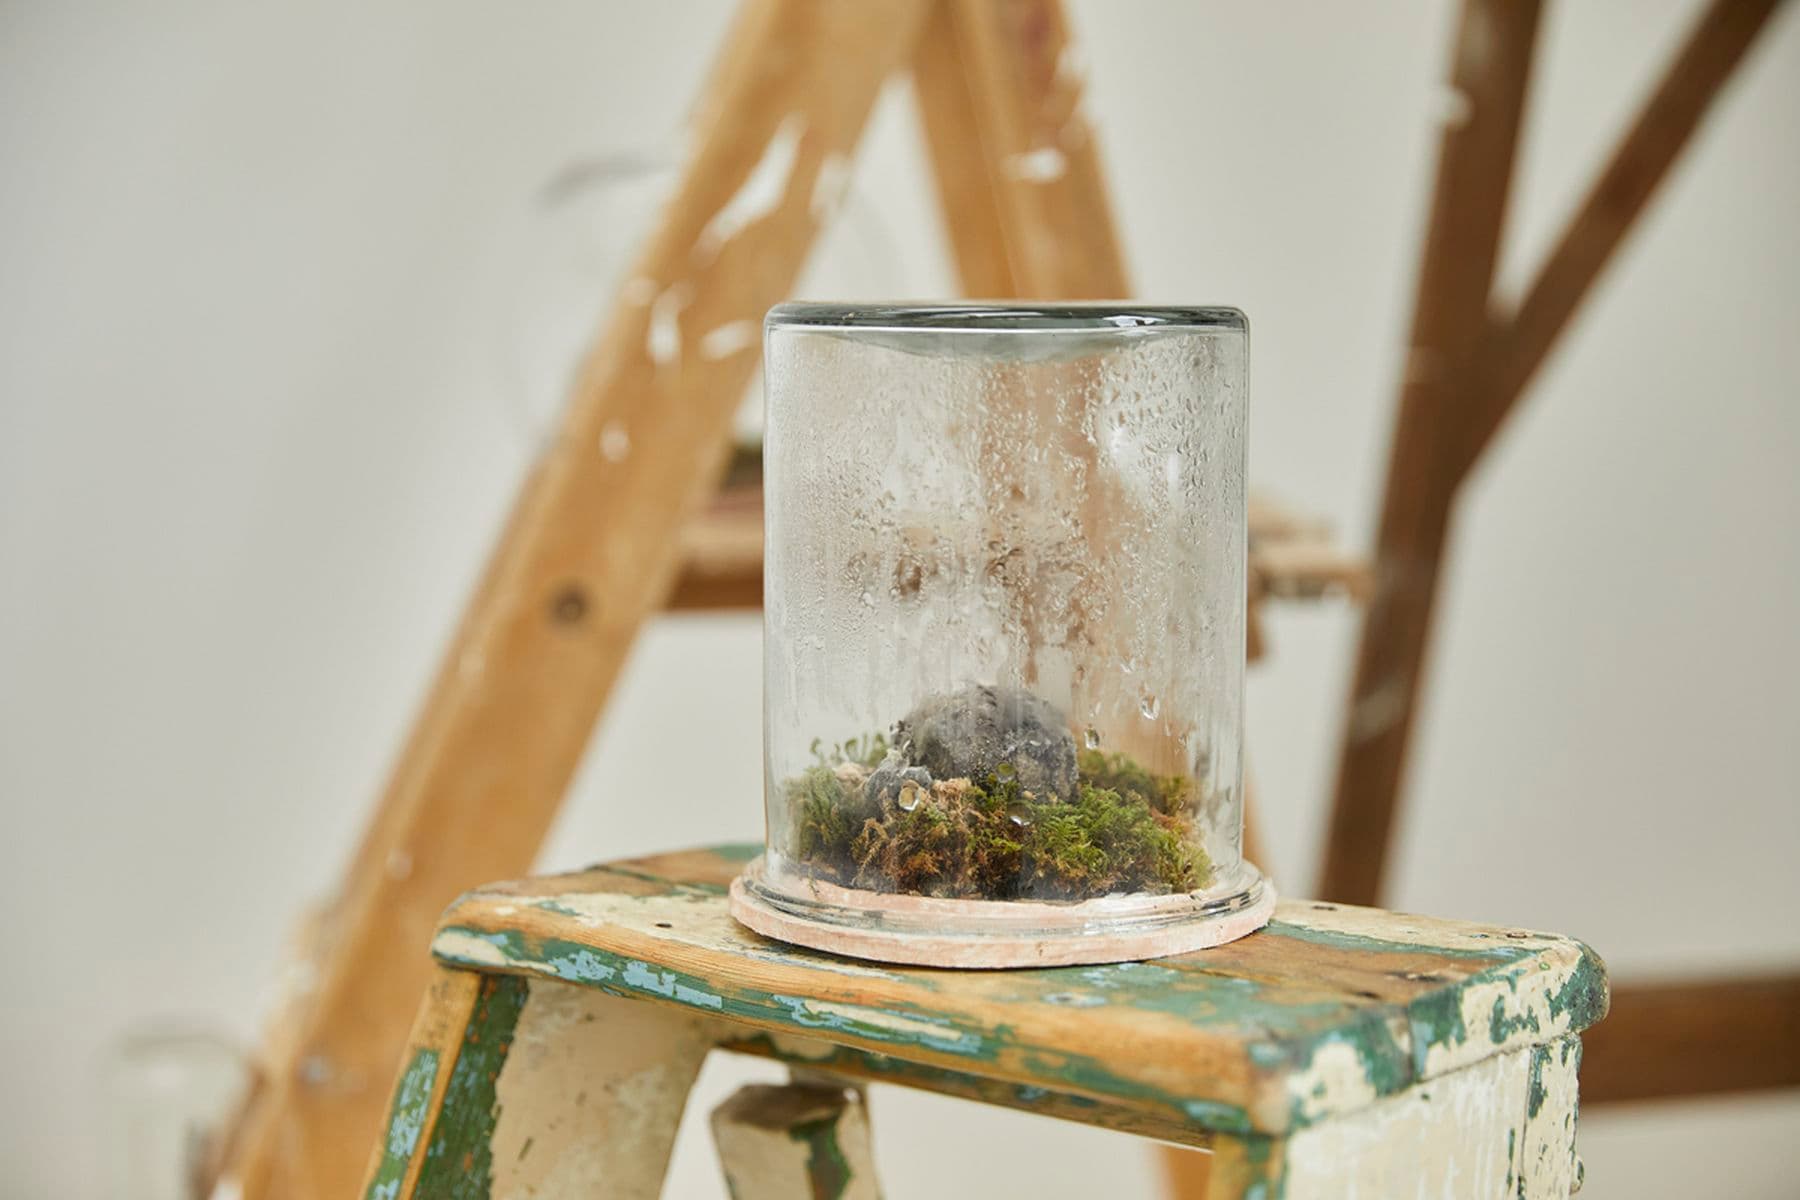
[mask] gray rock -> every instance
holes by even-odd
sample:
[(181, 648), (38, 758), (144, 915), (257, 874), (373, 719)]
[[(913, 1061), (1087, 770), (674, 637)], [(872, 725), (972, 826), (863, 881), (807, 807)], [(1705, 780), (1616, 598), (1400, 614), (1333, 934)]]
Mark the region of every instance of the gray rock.
[(1042, 800), (1073, 798), (1076, 789), (1077, 765), (1076, 743), (1063, 713), (1043, 699), (1020, 689), (978, 685), (925, 701), (896, 725), (894, 742), (898, 756), (906, 763), (925, 769), (935, 779), (967, 778), (977, 780), (991, 774), (1013, 773), (1022, 788)]

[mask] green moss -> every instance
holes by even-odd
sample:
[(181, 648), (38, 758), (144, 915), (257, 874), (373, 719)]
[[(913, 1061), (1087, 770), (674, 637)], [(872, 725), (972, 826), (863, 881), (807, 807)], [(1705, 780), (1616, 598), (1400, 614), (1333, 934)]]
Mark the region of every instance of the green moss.
[(1099, 750), (1082, 750), (1077, 759), (1082, 783), (1117, 792), (1122, 796), (1139, 798), (1148, 806), (1162, 813), (1176, 813), (1187, 807), (1192, 799), (1192, 781), (1181, 775), (1155, 776), (1124, 753), (1107, 754)]
[(847, 809), (844, 787), (830, 767), (818, 766), (809, 769), (787, 785), (787, 798), (790, 810), (795, 814), (795, 849), (800, 857), (809, 859), (830, 852), (832, 848), (846, 843), (853, 834)]
[(1124, 754), (1083, 753), (1076, 796), (1069, 800), (1033, 796), (1004, 768), (979, 780), (939, 780), (929, 788), (872, 802), (863, 795), (861, 768), (877, 763), (844, 746), (785, 785), (792, 824), (784, 850), (823, 877), (846, 886), (950, 898), (1080, 900), (1116, 892), (1171, 893), (1203, 888), (1212, 873), (1190, 814), (1191, 783), (1184, 778), (1153, 775)]

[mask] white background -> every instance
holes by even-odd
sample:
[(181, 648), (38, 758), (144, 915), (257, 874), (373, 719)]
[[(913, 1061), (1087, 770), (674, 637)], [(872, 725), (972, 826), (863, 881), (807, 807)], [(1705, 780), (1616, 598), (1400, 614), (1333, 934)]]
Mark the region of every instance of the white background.
[[(146, 1021), (185, 1017), (250, 1038), (297, 911), (332, 886), (529, 457), (514, 304), (540, 186), (575, 159), (672, 136), (725, 26), (729, 3), (69, 4), (41, 0), (0, 6), (0, 887), (7, 922), (0, 1020), (0, 1195), (95, 1198), (104, 1175), (99, 1079), (109, 1043)], [(1788, 11), (1772, 28), (1475, 480), (1463, 509), (1394, 876), (1396, 906), (1557, 929), (1589, 939), (1622, 976), (1800, 962), (1800, 766), (1800, 336), (1800, 19)], [(1144, 296), (1243, 306), (1255, 327), (1252, 471), (1262, 487), (1334, 518), (1351, 544), (1365, 545), (1376, 508), (1454, 10), (1445, 0), (1245, 4), (1083, 0), (1073, 5), (1125, 240)], [(759, 836), (758, 623), (736, 616), (661, 621), (637, 650), (543, 861), (550, 867), (709, 839)], [(1698, 6), (1685, 0), (1587, 0), (1549, 5), (1505, 262), (1517, 288)], [(1152, 1159), (1127, 1139), (885, 1091), (875, 1099), (890, 1195), (1148, 1195)], [(1581, 1127), (1591, 1197), (1791, 1197), (1800, 1163), (1800, 1096), (1590, 1113)], [(1318, 850), (1355, 623), (1329, 605), (1283, 610), (1250, 693), (1250, 735), (1279, 879), (1304, 891)], [(878, 110), (856, 183), (891, 246), (880, 286), (925, 295), (949, 286), (908, 96), (897, 88)], [(688, 1131), (669, 1195), (722, 1195), (705, 1143)], [(705, 1081), (714, 1099), (738, 1077), (715, 1067)]]

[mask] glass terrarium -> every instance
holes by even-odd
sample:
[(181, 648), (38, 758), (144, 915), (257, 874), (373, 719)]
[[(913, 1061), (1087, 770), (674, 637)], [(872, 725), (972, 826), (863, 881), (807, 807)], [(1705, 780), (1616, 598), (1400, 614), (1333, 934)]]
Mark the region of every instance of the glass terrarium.
[(1267, 921), (1274, 893), (1242, 855), (1241, 719), (1246, 603), (1245, 454), (1248, 325), (1236, 309), (1087, 306), (855, 307), (794, 303), (773, 309), (766, 323), (765, 795), (768, 847), (733, 887), (733, 913), (759, 933), (836, 952), (890, 961), (975, 966), (1117, 961), (1197, 949), (1239, 937)]

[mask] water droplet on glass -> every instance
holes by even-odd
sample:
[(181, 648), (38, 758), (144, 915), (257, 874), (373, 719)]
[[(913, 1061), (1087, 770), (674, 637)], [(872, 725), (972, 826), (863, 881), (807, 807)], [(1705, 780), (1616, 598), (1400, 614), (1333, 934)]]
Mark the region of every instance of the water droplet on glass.
[(1156, 719), (1159, 714), (1160, 706), (1158, 698), (1152, 694), (1145, 694), (1140, 701), (1140, 711), (1146, 719)]
[(865, 607), (875, 608), (875, 599), (871, 591), (866, 590), (861, 593), (861, 601)]
[(1003, 761), (995, 766), (995, 774), (1001, 778), (1011, 778), (1014, 774), (1014, 766), (1009, 762)]
[(630, 453), (630, 435), (619, 421), (611, 421), (603, 428), (600, 438), (600, 449), (603, 456), (610, 462), (616, 463), (624, 460)]
[(924, 789), (918, 783), (909, 781), (902, 786), (897, 798), (898, 807), (903, 811), (911, 812), (917, 809), (921, 801)]
[(1090, 727), (1085, 731), (1085, 743), (1088, 749), (1098, 749), (1101, 744), (1101, 737), (1097, 729)]
[(1030, 826), (1033, 822), (1031, 811), (1028, 805), (1022, 802), (1016, 802), (1009, 806), (1007, 813), (1008, 820), (1014, 825), (1022, 828)]

